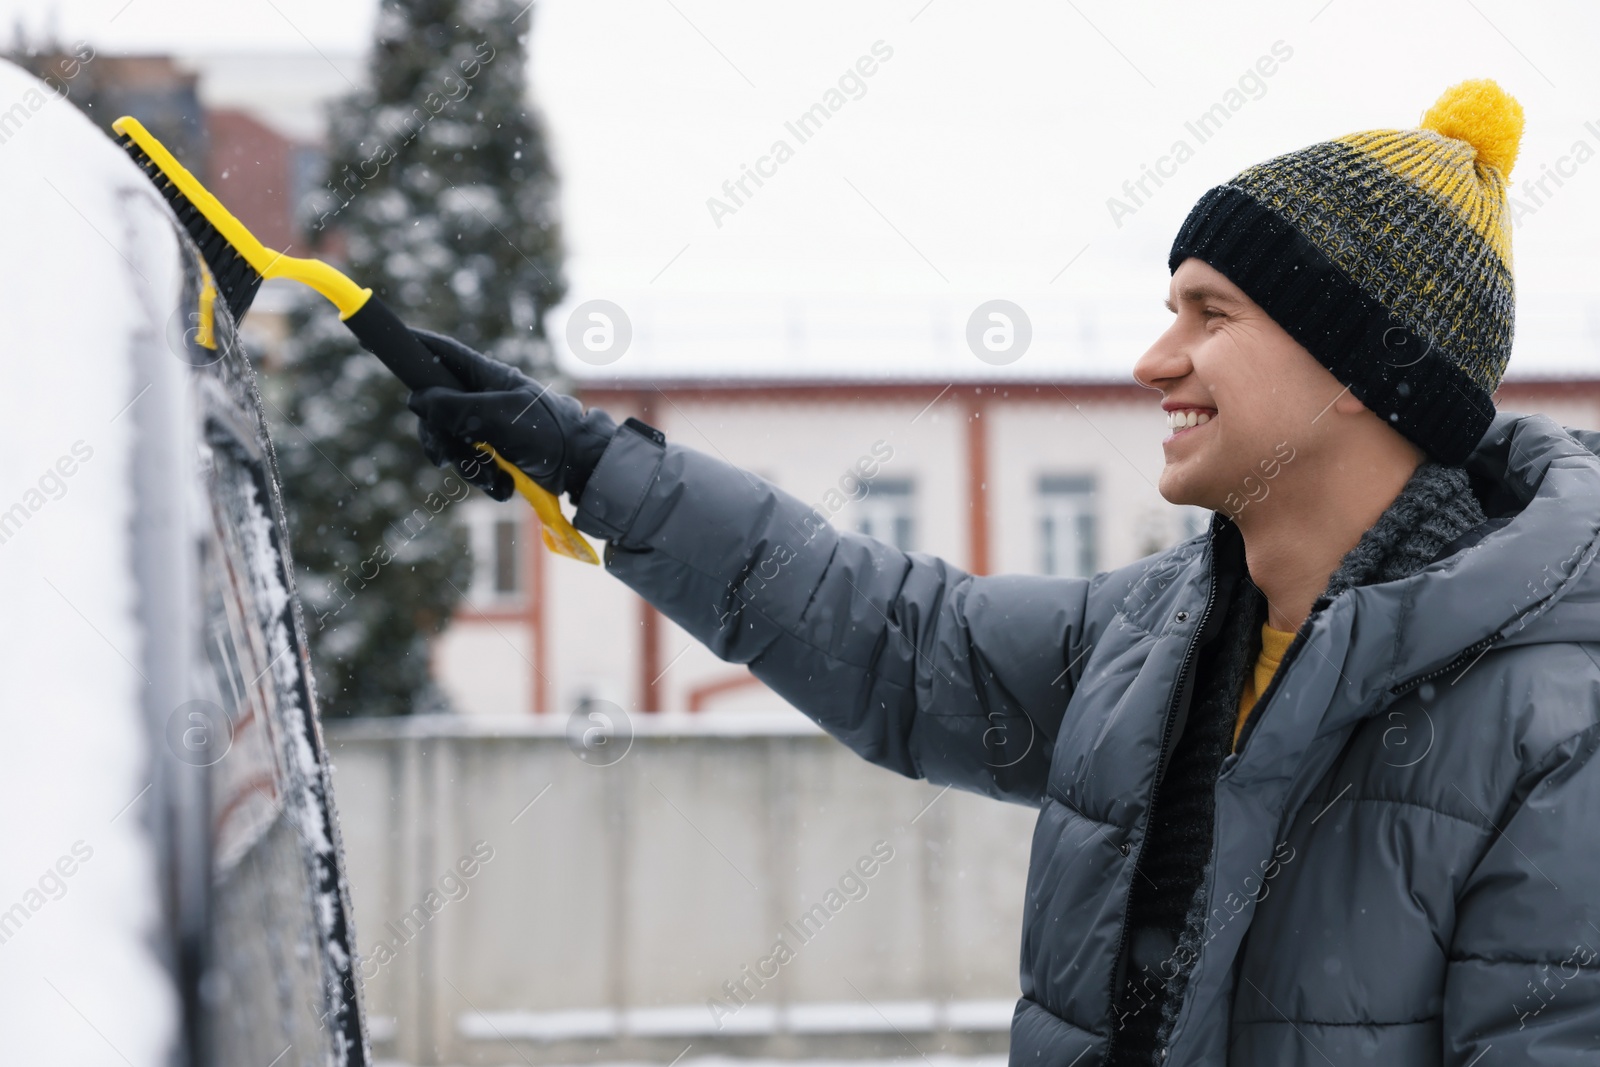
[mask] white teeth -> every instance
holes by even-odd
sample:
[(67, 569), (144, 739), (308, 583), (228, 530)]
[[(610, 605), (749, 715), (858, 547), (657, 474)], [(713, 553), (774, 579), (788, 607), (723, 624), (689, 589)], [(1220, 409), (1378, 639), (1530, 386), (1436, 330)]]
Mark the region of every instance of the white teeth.
[(1172, 411), (1167, 413), (1167, 420), (1169, 429), (1176, 430), (1187, 428), (1206, 423), (1213, 417), (1210, 413), (1190, 409), (1183, 411)]

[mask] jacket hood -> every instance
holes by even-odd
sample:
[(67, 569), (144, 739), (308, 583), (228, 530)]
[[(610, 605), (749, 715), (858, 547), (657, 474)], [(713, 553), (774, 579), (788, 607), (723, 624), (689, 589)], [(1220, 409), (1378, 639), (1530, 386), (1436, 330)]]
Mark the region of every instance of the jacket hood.
[(1600, 540), (1600, 432), (1567, 429), (1545, 415), (1500, 411), (1464, 465), (1488, 519), (1445, 549), (1435, 561), (1404, 579), (1353, 588), (1328, 601), (1326, 624), (1336, 632), (1349, 626), (1344, 685), (1331, 711), (1339, 719), (1337, 705), (1381, 711), (1393, 696), (1446, 667), (1458, 672), (1490, 648), (1550, 642), (1600, 641), (1600, 569), (1593, 566)]

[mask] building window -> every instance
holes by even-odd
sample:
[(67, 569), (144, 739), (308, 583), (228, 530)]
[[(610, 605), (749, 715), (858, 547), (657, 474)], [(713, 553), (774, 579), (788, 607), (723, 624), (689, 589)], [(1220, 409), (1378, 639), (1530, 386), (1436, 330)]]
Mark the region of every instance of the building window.
[(493, 558), (494, 592), (498, 595), (515, 594), (518, 590), (517, 522), (509, 519), (497, 519), (493, 525)]
[(1097, 573), (1098, 563), (1094, 477), (1087, 475), (1041, 475), (1038, 485), (1041, 547), (1040, 563), (1043, 574), (1066, 576), (1091, 576)]
[(477, 607), (489, 607), (515, 600), (523, 593), (525, 584), (522, 554), (522, 539), (529, 526), (515, 509), (486, 500), (463, 504), (473, 561), (473, 576), (467, 598)]
[(914, 488), (911, 480), (881, 478), (862, 482), (867, 492), (856, 504), (858, 532), (890, 544), (902, 551), (912, 551), (914, 544)]

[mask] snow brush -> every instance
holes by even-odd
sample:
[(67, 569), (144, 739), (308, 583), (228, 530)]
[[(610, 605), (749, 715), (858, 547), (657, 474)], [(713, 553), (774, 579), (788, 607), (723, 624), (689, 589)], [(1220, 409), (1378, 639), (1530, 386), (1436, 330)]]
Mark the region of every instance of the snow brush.
[[(207, 347), (215, 347), (212, 312), (215, 297), (221, 295), (236, 322), (243, 317), (265, 278), (282, 278), (301, 282), (329, 299), (361, 346), (379, 358), (411, 391), (437, 386), (460, 389), (462, 385), (382, 301), (331, 265), (316, 259), (293, 257), (265, 248), (137, 119), (124, 115), (111, 125), (119, 142), (157, 187), (199, 249), (211, 276), (202, 290), (197, 339)], [(475, 445), (512, 478), (517, 490), (531, 504), (541, 522), (544, 544), (557, 554), (599, 565), (594, 549), (566, 520), (555, 497), (485, 442)]]

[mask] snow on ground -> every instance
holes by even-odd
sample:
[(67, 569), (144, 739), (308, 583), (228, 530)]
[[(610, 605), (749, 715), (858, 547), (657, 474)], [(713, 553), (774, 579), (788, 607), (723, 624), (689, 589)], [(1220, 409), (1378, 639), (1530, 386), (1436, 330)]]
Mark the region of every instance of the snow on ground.
[(0, 779), (0, 993), (6, 1021), (5, 1060), (16, 1063), (164, 1062), (175, 1031), (176, 1006), (150, 936), (158, 920), (153, 848), (146, 831), (149, 742), (139, 703), (146, 684), (131, 565), (130, 524), (134, 510), (128, 462), (136, 424), (129, 404), (154, 402), (182, 389), (182, 367), (175, 358), (147, 381), (136, 380), (131, 350), (137, 330), (152, 344), (178, 292), (176, 241), (151, 187), (128, 159), (77, 110), (7, 63), (0, 65), (0, 203), (7, 205), (0, 288), (4, 295), (5, 383), (0, 399), (0, 598), (7, 622), (0, 631), (0, 728), (6, 741)]

